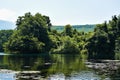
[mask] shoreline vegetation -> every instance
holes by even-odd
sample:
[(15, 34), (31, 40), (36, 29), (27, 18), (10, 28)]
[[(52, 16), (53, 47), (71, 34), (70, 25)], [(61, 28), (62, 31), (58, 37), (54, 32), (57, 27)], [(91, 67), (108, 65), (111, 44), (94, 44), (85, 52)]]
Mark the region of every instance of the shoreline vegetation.
[(2, 36), (0, 42), (0, 51), (3, 51), (7, 53), (19, 54), (30, 53), (46, 53), (65, 54), (79, 54), (85, 58), (88, 59), (120, 59), (120, 16), (115, 16), (117, 15), (112, 16), (112, 19), (107, 22), (106, 20), (104, 23), (95, 25), (95, 27), (94, 31), (88, 32), (81, 32), (76, 29), (75, 29), (69, 24), (64, 26), (64, 28), (62, 32), (59, 32), (56, 30), (51, 29), (52, 25), (52, 24), (49, 17), (41, 14), (39, 13), (35, 13), (37, 14), (33, 15), (29, 12), (23, 16), (19, 16), (16, 22), (16, 26), (18, 26), (13, 30), (1, 30), (0, 32), (0, 36)]

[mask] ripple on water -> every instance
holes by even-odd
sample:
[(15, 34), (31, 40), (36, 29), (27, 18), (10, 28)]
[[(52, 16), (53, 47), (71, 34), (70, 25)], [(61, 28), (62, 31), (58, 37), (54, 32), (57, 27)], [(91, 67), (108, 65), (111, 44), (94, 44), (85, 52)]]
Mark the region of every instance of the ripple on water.
[(101, 80), (101, 78), (97, 75), (92, 72), (88, 71), (81, 71), (83, 72), (76, 73), (72, 73), (69, 77), (65, 77), (65, 75), (63, 74), (55, 74), (50, 76), (49, 79), (50, 80)]
[(101, 80), (101, 78), (97, 75), (92, 72), (88, 71), (81, 71), (83, 72), (76, 73), (72, 73), (70, 77), (68, 77), (68, 80)]

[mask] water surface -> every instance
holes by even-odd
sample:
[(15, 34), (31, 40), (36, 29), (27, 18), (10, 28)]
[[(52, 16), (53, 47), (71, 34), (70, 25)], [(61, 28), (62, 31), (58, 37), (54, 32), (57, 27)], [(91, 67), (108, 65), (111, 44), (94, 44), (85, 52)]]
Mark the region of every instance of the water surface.
[[(119, 80), (120, 76), (116, 76), (120, 74), (120, 70), (119, 70), (112, 75), (113, 76), (109, 75), (99, 74), (99, 71), (93, 70), (86, 67), (85, 62), (86, 60), (81, 58), (81, 56), (79, 55), (55, 54), (32, 54), (16, 55), (5, 55), (4, 53), (0, 53), (0, 69), (2, 70), (6, 69), (16, 71), (40, 71), (40, 74), (36, 75), (39, 76), (39, 79), (36, 80), (42, 79), (40, 80), (114, 80), (118, 79)], [(0, 80), (16, 80), (15, 77), (16, 75), (13, 73), (4, 73), (0, 71)], [(21, 80), (23, 79), (19, 79), (17, 80)]]

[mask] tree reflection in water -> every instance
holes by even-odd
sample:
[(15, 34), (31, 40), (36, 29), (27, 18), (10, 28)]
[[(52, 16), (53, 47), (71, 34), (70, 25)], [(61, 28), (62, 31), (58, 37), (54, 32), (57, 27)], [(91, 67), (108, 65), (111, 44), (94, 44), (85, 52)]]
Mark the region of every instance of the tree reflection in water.
[[(51, 78), (56, 75), (58, 76), (60, 74), (64, 75), (65, 78), (69, 78), (73, 77), (73, 76), (75, 77), (76, 75), (73, 73), (77, 73), (77, 76), (76, 78), (80, 77), (81, 72), (85, 72), (90, 70), (85, 66), (84, 61), (85, 63), (85, 59), (82, 59), (80, 55), (76, 55), (62, 54), (38, 54), (40, 55), (36, 54), (25, 54), (23, 55), (1, 55), (0, 58), (0, 68), (3, 69), (8, 69), (18, 71), (40, 71), (41, 73), (39, 75), (45, 78), (47, 77), (47, 78), (51, 76)], [(120, 76), (117, 75), (120, 75), (120, 68), (119, 70), (113, 73), (113, 74), (114, 75), (110, 74), (109, 77), (114, 80), (116, 78), (120, 78)], [(94, 72), (94, 70), (91, 70), (91, 72), (87, 72), (93, 74)], [(88, 73), (83, 73), (86, 74)], [(71, 77), (69, 77), (70, 75)]]

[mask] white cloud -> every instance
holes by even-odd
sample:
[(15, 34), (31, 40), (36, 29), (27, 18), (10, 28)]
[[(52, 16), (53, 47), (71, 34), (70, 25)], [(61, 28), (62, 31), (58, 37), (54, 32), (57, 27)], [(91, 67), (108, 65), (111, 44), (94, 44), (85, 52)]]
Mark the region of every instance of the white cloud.
[(0, 18), (1, 20), (5, 20), (15, 22), (17, 14), (15, 14), (17, 13), (13, 11), (8, 9), (0, 9)]

